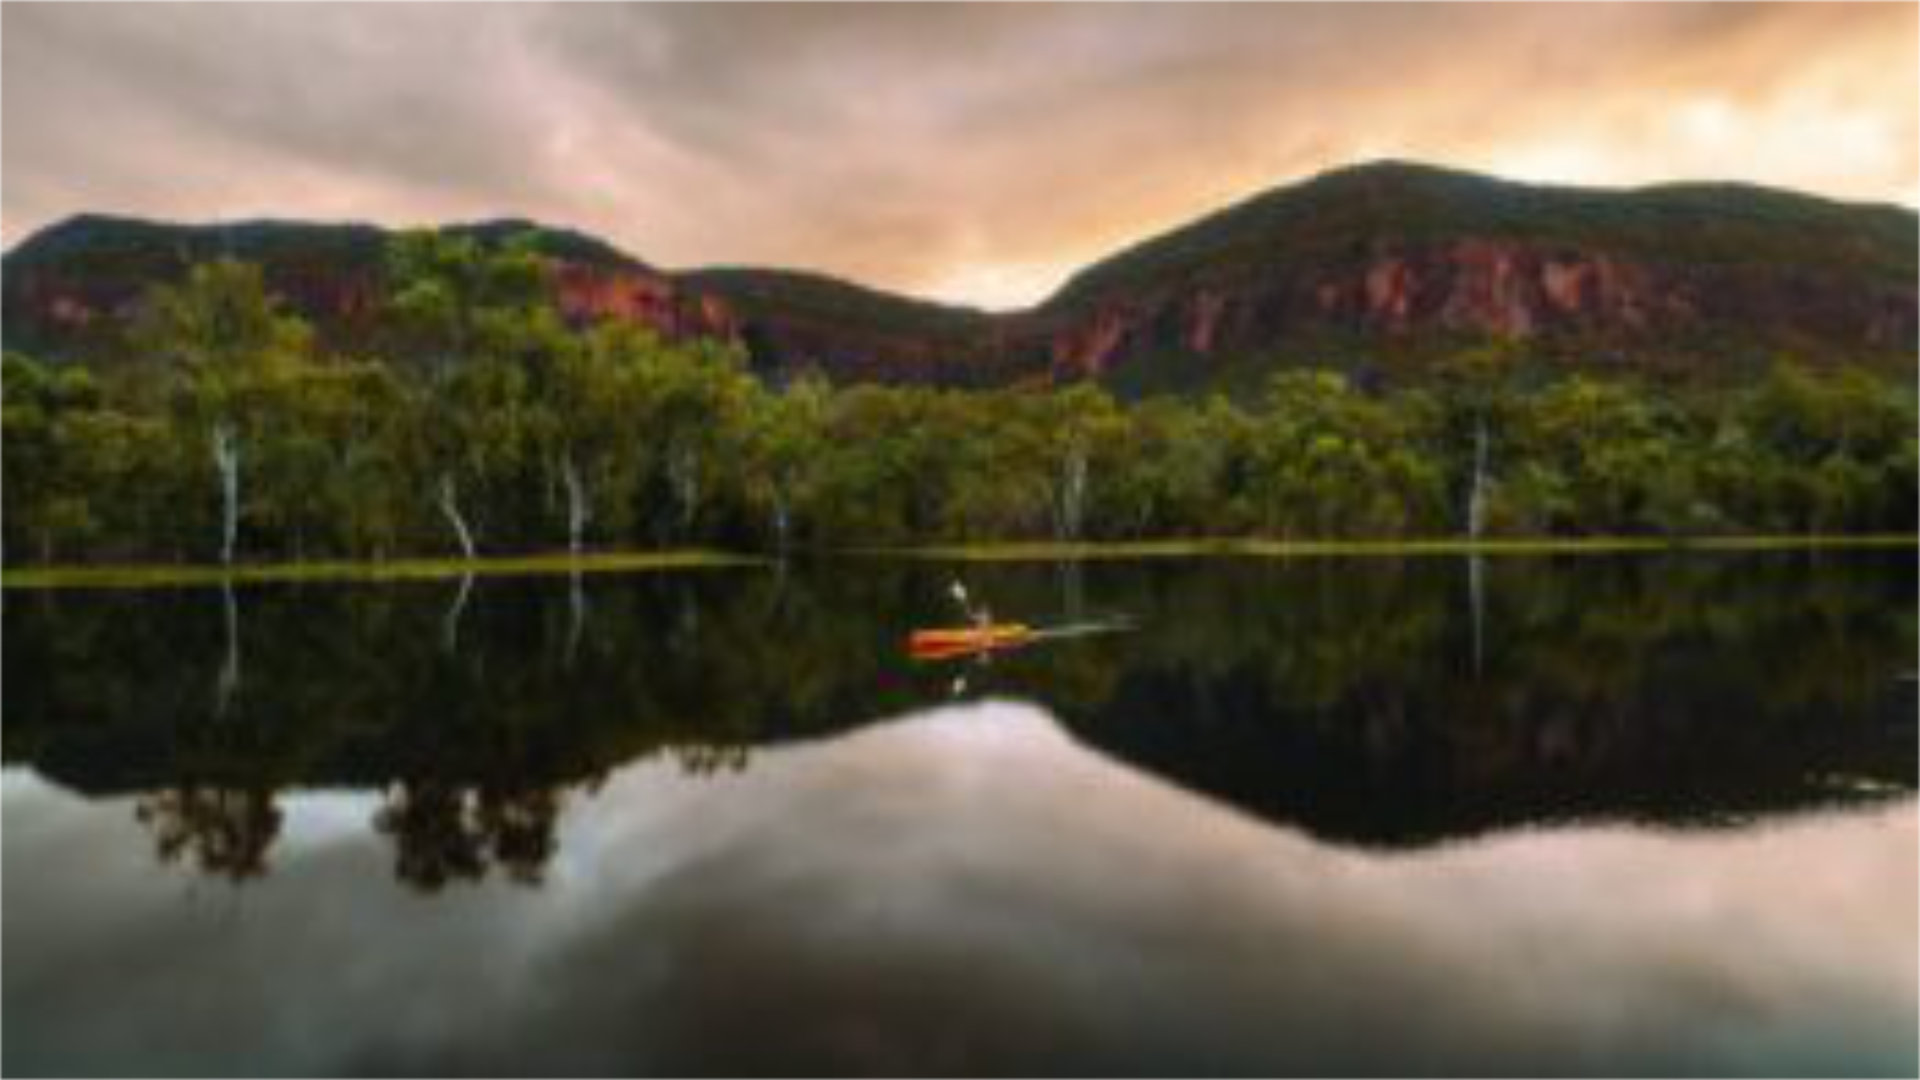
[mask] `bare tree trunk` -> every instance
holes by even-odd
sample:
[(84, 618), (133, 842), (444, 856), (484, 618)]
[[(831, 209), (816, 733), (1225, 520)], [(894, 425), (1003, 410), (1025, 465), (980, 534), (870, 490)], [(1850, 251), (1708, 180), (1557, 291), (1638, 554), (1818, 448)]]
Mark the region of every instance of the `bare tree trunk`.
[(223, 501), (223, 516), (221, 557), (223, 564), (231, 564), (237, 536), (239, 481), (238, 476), (240, 457), (237, 437), (231, 425), (222, 420), (213, 426), (211, 434), (212, 453), (220, 476)]
[[(1483, 533), (1486, 503), (1488, 440), (1486, 417), (1483, 412), (1476, 420), (1473, 473), (1469, 495), (1468, 512), (1468, 528), (1470, 539), (1478, 541)], [(1472, 624), (1472, 658), (1474, 675), (1477, 679), (1482, 671), (1484, 656), (1484, 575), (1482, 555), (1476, 550), (1468, 555), (1470, 616)]]
[(788, 499), (784, 489), (776, 488), (773, 497), (773, 506), (772, 511), (777, 553), (783, 557), (787, 554), (790, 519)]
[(475, 558), (476, 551), (471, 532), (458, 506), (454, 477), (449, 473), (442, 475), (439, 493), (439, 507), (454, 529), (465, 558), (471, 560)]
[(562, 455), (562, 478), (565, 484), (568, 502), (569, 551), (577, 556), (581, 552), (584, 530), (590, 518), (590, 509), (585, 498), (585, 490), (580, 478), (571, 451)]
[(1086, 451), (1081, 447), (1075, 446), (1069, 450), (1063, 466), (1063, 478), (1057, 524), (1060, 539), (1068, 541), (1078, 540), (1081, 531), (1088, 465)]
[(698, 460), (698, 449), (678, 443), (671, 451), (669, 457), (669, 478), (679, 504), (681, 529), (683, 537), (690, 532), (697, 512), (699, 496)]
[(1486, 421), (1484, 415), (1477, 420), (1475, 436), (1475, 461), (1468, 506), (1468, 530), (1471, 539), (1478, 540), (1482, 534), (1485, 512), (1488, 441)]

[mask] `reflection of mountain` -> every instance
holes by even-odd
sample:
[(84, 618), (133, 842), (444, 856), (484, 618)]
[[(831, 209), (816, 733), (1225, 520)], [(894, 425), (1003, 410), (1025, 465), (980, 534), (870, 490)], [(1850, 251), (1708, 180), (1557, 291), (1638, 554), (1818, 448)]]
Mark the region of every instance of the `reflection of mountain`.
[(972, 693), (1030, 698), (1058, 714), (1081, 741), (1137, 768), (1327, 838), (1369, 844), (1410, 845), (1537, 822), (1577, 819), (1701, 825), (1914, 788), (1913, 656), (1915, 560), (1894, 555), (1494, 560), (1486, 570), (1486, 602), (1476, 632), (1462, 568), (1455, 560), (1088, 565), (1071, 574), (1050, 566), (1002, 566), (965, 572), (999, 609), (1044, 622), (1054, 609), (1131, 612), (1141, 630), (1048, 644), (962, 668), (910, 665), (900, 653), (901, 630), (945, 615), (946, 568), (829, 564), (780, 575), (749, 571), (597, 580), (578, 604), (565, 581), (487, 581), (474, 588), (452, 650), (443, 629), (453, 591), (429, 587), (252, 589), (236, 594), (244, 670), (230, 677), (223, 600), (214, 592), (23, 594), (6, 604), (6, 757), (86, 794), (142, 793), (161, 853), (189, 853), (206, 871), (248, 877), (264, 868), (278, 819), (270, 793), (293, 786), (353, 787), (384, 792), (375, 827), (394, 841), (399, 875), (428, 889), (489, 874), (539, 881), (564, 807), (628, 762), (666, 752), (690, 773), (742, 768), (753, 747), (825, 735), (943, 698), (962, 669)]
[(1824, 815), (1769, 829), (1669, 837), (1622, 829), (1555, 830), (1385, 857), (1262, 826), (1079, 747), (1035, 709), (992, 704), (929, 712), (764, 756), (726, 785), (688, 781), (657, 765), (625, 770), (571, 809), (559, 835), (571, 848), (553, 888), (530, 894), (489, 885), (445, 892), (431, 905), (399, 902), (370, 869), (387, 861), (384, 837), (309, 827), (338, 797), (289, 798), (287, 840), (274, 871), (241, 894), (199, 904), (129, 855), (122, 806), (80, 803), (25, 777), (6, 785), (6, 1070), (9, 1075), (1038, 1076), (1744, 1075), (1756, 1068), (1804, 1076), (1914, 1074), (1916, 815), (1912, 799), (1878, 813)]
[(1465, 612), (1445, 610), (1446, 571), (1379, 583), (1354, 574), (1333, 594), (1307, 574), (1287, 589), (1253, 590), (1221, 611), (1186, 614), (1271, 644), (1129, 665), (1102, 699), (1062, 710), (1078, 738), (1120, 759), (1279, 822), (1298, 824), (1327, 839), (1402, 846), (1536, 823), (1579, 820), (1630, 821), (1671, 826), (1709, 825), (1910, 791), (1915, 783), (1915, 685), (1903, 676), (1913, 641), (1912, 558), (1905, 554), (1822, 567), (1799, 560), (1607, 560), (1567, 564), (1509, 561), (1490, 570), (1496, 600), (1481, 630), (1496, 644), (1476, 673)]
[(1324, 723), (1311, 714), (1288, 714), (1272, 688), (1253, 681), (1209, 687), (1166, 671), (1129, 677), (1105, 706), (1070, 718), (1071, 727), (1087, 744), (1145, 770), (1281, 823), (1300, 825), (1322, 838), (1372, 845), (1414, 845), (1516, 826), (1587, 820), (1682, 826), (1726, 824), (1758, 815), (1853, 802), (1911, 790), (1914, 780), (1914, 729), (1877, 720), (1913, 710), (1891, 683), (1876, 708), (1861, 716), (1832, 716), (1811, 708), (1785, 714), (1671, 702), (1649, 692), (1616, 704), (1521, 693), (1503, 703), (1386, 688)]

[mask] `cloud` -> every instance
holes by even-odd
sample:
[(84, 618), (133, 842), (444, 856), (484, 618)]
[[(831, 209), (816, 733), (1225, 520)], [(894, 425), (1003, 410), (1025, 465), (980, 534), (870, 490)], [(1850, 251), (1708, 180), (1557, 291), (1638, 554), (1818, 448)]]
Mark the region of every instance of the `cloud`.
[(814, 267), (887, 287), (1003, 304), (1031, 300), (1075, 267), (1121, 245), (1267, 186), (1368, 157), (1400, 156), (1549, 180), (1625, 184), (1680, 178), (1746, 179), (1857, 199), (1912, 201), (1920, 191), (1915, 8), (1911, 5), (576, 5), (241, 4), (10, 5), (4, 9), (4, 223), (8, 239), (82, 209), (190, 219), (261, 215), (417, 222), (511, 214), (588, 228), (661, 265), (752, 263)]
[(544, 1074), (1225, 1075), (1911, 1074), (1915, 1063), (1916, 809), (1910, 798), (1870, 812), (1818, 814), (1769, 826), (1677, 836), (1641, 829), (1545, 829), (1404, 855), (1363, 854), (1269, 827), (1099, 757), (1031, 706), (991, 703), (919, 713), (839, 738), (758, 753), (745, 773), (693, 777), (662, 761), (633, 764), (570, 804), (554, 874), (538, 892), (495, 881), (425, 897), (404, 894), (378, 836), (302, 824), (305, 818), (373, 814), (374, 795), (289, 795), (289, 829), (303, 838), (276, 851), (273, 872), (240, 892), (184, 890), (176, 872), (160, 868), (124, 802), (86, 803), (21, 774), (5, 783), (8, 1067), (14, 1073)]

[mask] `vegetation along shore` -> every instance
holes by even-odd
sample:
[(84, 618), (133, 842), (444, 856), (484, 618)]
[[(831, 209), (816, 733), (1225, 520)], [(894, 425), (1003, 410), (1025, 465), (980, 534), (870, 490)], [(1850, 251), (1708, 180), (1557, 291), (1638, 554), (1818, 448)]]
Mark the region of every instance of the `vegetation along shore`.
[[(9, 567), (387, 563), (386, 577), (435, 573), (430, 560), (518, 558), (542, 553), (724, 551), (743, 553), (968, 545), (1196, 543), (1222, 536), (1287, 545), (1625, 538), (1640, 543), (1713, 536), (1912, 535), (1916, 524), (1916, 418), (1911, 377), (1842, 358), (1776, 356), (1736, 384), (1545, 360), (1517, 337), (1469, 340), (1389, 379), (1337, 364), (1285, 364), (1255, 387), (1134, 396), (1096, 381), (1029, 379), (983, 389), (835, 382), (811, 373), (757, 377), (740, 342), (666, 336), (631, 321), (570, 317), (557, 302), (559, 277), (539, 235), (418, 231), (388, 243), (380, 289), (365, 299), (374, 332), (338, 347), (284, 303), (255, 264), (220, 257), (148, 289), (128, 315), (117, 359), (71, 362), (9, 350), (5, 358), (5, 547)], [(246, 574), (334, 576), (327, 568)]]

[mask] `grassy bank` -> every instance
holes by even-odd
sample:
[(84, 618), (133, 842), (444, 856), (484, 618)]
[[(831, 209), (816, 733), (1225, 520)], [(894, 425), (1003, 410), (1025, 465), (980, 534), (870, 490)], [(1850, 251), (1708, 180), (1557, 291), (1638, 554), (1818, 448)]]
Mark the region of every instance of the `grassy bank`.
[(242, 583), (332, 582), (369, 583), (458, 579), (467, 576), (565, 576), (576, 572), (584, 574), (625, 573), (757, 565), (765, 561), (758, 556), (706, 550), (602, 553), (573, 556), (565, 553), (473, 559), (439, 558), (363, 562), (341, 561), (237, 565), (230, 568), (216, 565), (118, 565), (9, 568), (0, 573), (0, 586), (10, 589), (59, 588), (150, 588)]
[[(1620, 537), (1387, 540), (1291, 541), (1222, 538), (1162, 541), (1064, 543), (1036, 542), (932, 545), (814, 552), (813, 557), (978, 562), (1023, 562), (1215, 557), (1291, 558), (1574, 555), (1674, 551), (1762, 551), (1773, 550), (1920, 549), (1920, 537), (1903, 533), (1817, 536), (1739, 536), (1672, 538)], [(124, 565), (25, 567), (0, 570), (0, 586), (10, 589), (63, 588), (159, 588), (237, 583), (312, 582), (366, 583), (457, 579), (466, 576), (554, 576), (767, 565), (766, 556), (707, 550), (593, 553), (576, 557), (563, 553), (464, 560), (456, 558), (408, 559), (379, 562), (342, 561), (243, 565)]]
[(1598, 554), (1674, 551), (1747, 551), (1835, 549), (1920, 549), (1920, 536), (1905, 533), (1813, 536), (1616, 537), (1464, 539), (1286, 541), (1236, 538), (1100, 543), (1045, 543), (967, 544), (865, 549), (856, 554), (876, 557), (971, 561), (1037, 561), (1203, 557), (1283, 558), (1453, 556), (1475, 554), (1494, 556), (1517, 555)]

